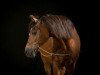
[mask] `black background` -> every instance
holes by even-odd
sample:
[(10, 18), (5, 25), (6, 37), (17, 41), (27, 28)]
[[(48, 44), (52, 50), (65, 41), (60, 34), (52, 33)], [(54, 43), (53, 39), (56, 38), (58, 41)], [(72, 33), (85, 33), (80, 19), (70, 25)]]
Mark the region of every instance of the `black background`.
[[(93, 3), (85, 1), (74, 1), (60, 0), (56, 1), (40, 0), (36, 0), (28, 1), (30, 0), (24, 1), (17, 1), (10, 1), (4, 0), (0, 2), (0, 16), (1, 20), (0, 29), (0, 33), (1, 37), (0, 38), (0, 47), (1, 45), (0, 52), (0, 65), (2, 75), (6, 75), (6, 73), (12, 75), (45, 75), (45, 74), (42, 61), (41, 60), (39, 55), (39, 53), (35, 59), (27, 58), (24, 53), (24, 49), (28, 38), (28, 25), (30, 20), (29, 17), (30, 14), (37, 15), (41, 16), (41, 15), (50, 13), (51, 14), (57, 14), (64, 15), (71, 19), (75, 26), (80, 37), (81, 41), (81, 50), (79, 58), (74, 75), (86, 75), (90, 74), (90, 68), (93, 68), (93, 64), (91, 65), (89, 64), (93, 61), (90, 60), (95, 59), (90, 56), (91, 55), (92, 55), (93, 50), (97, 48), (94, 47), (94, 43), (96, 46), (96, 32), (93, 31), (98, 30), (93, 27), (97, 26), (97, 25), (94, 21), (96, 14), (92, 12), (96, 11), (96, 7), (94, 7), (94, 1)], [(90, 49), (89, 47), (89, 42), (91, 42), (91, 44), (90, 46), (94, 48)], [(95, 26), (94, 25), (95, 23)]]

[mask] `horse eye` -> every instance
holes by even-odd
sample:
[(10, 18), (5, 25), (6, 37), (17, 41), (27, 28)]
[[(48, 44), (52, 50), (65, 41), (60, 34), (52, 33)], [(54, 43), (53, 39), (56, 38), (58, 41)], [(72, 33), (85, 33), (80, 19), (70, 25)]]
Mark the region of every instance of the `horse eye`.
[(36, 35), (37, 32), (32, 32), (32, 35)]

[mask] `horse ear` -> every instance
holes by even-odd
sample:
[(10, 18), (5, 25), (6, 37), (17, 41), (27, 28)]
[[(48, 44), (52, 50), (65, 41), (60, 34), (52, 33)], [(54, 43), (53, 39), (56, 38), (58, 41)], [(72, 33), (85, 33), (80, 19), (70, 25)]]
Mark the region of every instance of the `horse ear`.
[(38, 20), (37, 16), (30, 15), (29, 17), (32, 21), (36, 23)]

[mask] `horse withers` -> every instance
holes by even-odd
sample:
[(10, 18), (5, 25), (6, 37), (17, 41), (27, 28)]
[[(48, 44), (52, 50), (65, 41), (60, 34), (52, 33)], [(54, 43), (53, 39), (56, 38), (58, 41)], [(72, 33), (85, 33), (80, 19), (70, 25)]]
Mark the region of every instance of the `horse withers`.
[(46, 73), (48, 74), (46, 75), (52, 75), (50, 74), (57, 75), (72, 75), (74, 71), (75, 67), (75, 65), (79, 56), (80, 50), (80, 39), (76, 30), (72, 22), (71, 21), (71, 20), (64, 16), (60, 15), (50, 15), (46, 14), (48, 15), (43, 15), (42, 17), (38, 18), (32, 15), (30, 15), (31, 21), (29, 25), (30, 29), (29, 36), (27, 44), (25, 48), (25, 53), (27, 57), (35, 57), (38, 51), (41, 55), (41, 58), (44, 64), (44, 68)]

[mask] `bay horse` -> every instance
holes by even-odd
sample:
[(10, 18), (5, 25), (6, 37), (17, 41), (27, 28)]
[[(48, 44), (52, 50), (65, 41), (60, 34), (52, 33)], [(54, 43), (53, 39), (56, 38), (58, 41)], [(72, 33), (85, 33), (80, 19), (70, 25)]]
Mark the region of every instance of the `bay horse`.
[(78, 34), (72, 22), (69, 18), (65, 17), (66, 16), (58, 15), (47, 14), (40, 17), (41, 18), (31, 15), (30, 16), (31, 21), (29, 25), (29, 36), (28, 41), (25, 48), (25, 53), (27, 57), (32, 57), (34, 58), (38, 52), (40, 53), (41, 57), (42, 60), (44, 64), (44, 68), (47, 75), (72, 75), (75, 69), (75, 65), (78, 59), (80, 51), (80, 39)]

